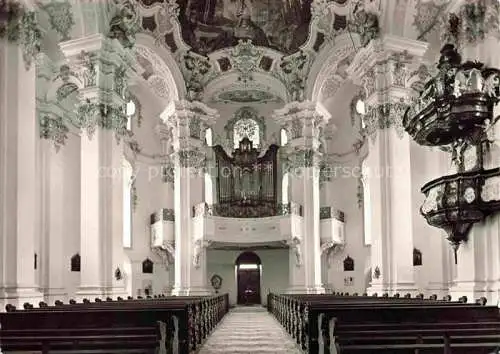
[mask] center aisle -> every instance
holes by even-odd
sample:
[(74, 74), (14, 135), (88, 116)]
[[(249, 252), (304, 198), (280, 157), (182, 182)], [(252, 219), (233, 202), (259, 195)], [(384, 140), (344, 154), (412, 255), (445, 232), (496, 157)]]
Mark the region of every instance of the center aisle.
[(214, 354), (218, 353), (249, 354), (267, 353), (282, 354), (301, 354), (302, 352), (298, 347), (294, 341), (274, 318), (264, 307), (237, 307), (229, 312), (224, 318), (202, 347), (198, 354)]

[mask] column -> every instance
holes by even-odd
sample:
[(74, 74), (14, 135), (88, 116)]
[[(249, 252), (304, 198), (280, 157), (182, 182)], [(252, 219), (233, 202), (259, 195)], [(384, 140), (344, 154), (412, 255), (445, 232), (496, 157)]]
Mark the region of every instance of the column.
[(36, 69), (34, 65), (28, 66), (24, 64), (22, 47), (2, 41), (0, 45), (0, 111), (0, 181), (1, 209), (0, 226), (1, 230), (0, 281), (0, 303), (3, 309), (7, 302), (21, 308), (24, 301), (36, 304), (42, 300), (35, 277), (34, 262), (35, 245), (41, 235), (37, 227), (39, 218), (37, 179), (38, 173), (37, 164), (39, 132), (39, 126), (36, 113)]
[(80, 284), (77, 298), (88, 298), (108, 296), (126, 296), (126, 291), (122, 282), (114, 277), (116, 268), (124, 269), (125, 260), (122, 239), (123, 235), (123, 180), (122, 162), (123, 156), (123, 140), (128, 134), (126, 127), (126, 97), (127, 83), (136, 60), (130, 51), (124, 50), (119, 42), (97, 34), (59, 44), (74, 72), (79, 73), (81, 101), (76, 109), (76, 120), (81, 130), (80, 154), (81, 240), (80, 249), (81, 261)]
[(327, 123), (331, 115), (318, 103), (307, 101), (289, 103), (283, 108), (275, 111), (274, 118), (281, 127), (285, 128), (288, 134), (287, 154), (289, 175), (290, 195), (290, 201), (301, 204), (303, 212), (302, 219), (303, 224), (302, 234), (292, 235), (288, 243), (290, 247), (290, 262), (289, 266), (290, 282), (289, 292), (308, 293), (324, 293), (321, 277), (320, 221), (320, 204), (319, 165), (321, 156), (318, 150), (320, 143), (319, 139), (321, 130)]
[(162, 114), (163, 121), (172, 128), (173, 136), (173, 156), (175, 167), (174, 187), (175, 235), (175, 281), (173, 295), (204, 295), (212, 293), (208, 287), (206, 269), (206, 248), (209, 244), (209, 240), (204, 239), (204, 235), (199, 235), (194, 233), (193, 207), (204, 201), (204, 172), (206, 153), (205, 132), (206, 128), (213, 125), (218, 117), (216, 111), (199, 102), (177, 101), (171, 103)]
[[(497, 304), (500, 298), (500, 216), (496, 214), (473, 226), (469, 234), (469, 241), (459, 247), (456, 269), (456, 275), (450, 293), (454, 299), (464, 295), (471, 302), (480, 297), (486, 297), (489, 304)], [(465, 1), (461, 0), (454, 3), (449, 7), (450, 16), (457, 16), (460, 20), (457, 28), (445, 27), (441, 34), (444, 42), (453, 44), (458, 48), (464, 62), (470, 60), (484, 63), (486, 67), (500, 68), (500, 58), (497, 51), (500, 46), (498, 20), (500, 16), (500, 5), (498, 1), (492, 0), (479, 0)], [(493, 136), (496, 141), (490, 146), (490, 150), (484, 154), (485, 168), (498, 168), (500, 161), (500, 148), (497, 140), (500, 136), (500, 126), (497, 122), (493, 129)], [(497, 104), (495, 117), (500, 114), (500, 109)]]
[(365, 95), (366, 114), (363, 116), (364, 130), (369, 142), (369, 152), (365, 162), (371, 202), (371, 227), (372, 243), (371, 247), (372, 283), (367, 292), (380, 294), (385, 292), (416, 293), (413, 265), (413, 223), (414, 211), (420, 207), (412, 196), (412, 188), (420, 188), (412, 183), (410, 137), (403, 132), (402, 119), (412, 93), (410, 87), (410, 73), (416, 70), (427, 47), (426, 43), (388, 35), (373, 41), (366, 47), (359, 51), (349, 69), (350, 75), (354, 81), (364, 87)]

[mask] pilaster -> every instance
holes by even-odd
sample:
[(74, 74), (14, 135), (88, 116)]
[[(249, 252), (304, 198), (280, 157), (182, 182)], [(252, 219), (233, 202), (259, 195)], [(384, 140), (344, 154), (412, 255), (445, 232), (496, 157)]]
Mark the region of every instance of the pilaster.
[(413, 94), (412, 85), (413, 76), (418, 76), (421, 59), (427, 49), (426, 43), (388, 35), (373, 41), (359, 52), (348, 70), (350, 75), (356, 83), (363, 86), (366, 113), (363, 117), (364, 134), (369, 140), (369, 152), (365, 162), (371, 203), (371, 232), (372, 236), (371, 255), (373, 278), (369, 292), (416, 292), (412, 259), (413, 249), (413, 211), (416, 206), (412, 197), (412, 168), (409, 136), (405, 134), (402, 122), (403, 115)]
[(289, 103), (283, 108), (275, 111), (274, 118), (287, 132), (289, 138), (286, 150), (287, 159), (285, 168), (290, 177), (290, 200), (303, 205), (303, 226), (302, 237), (294, 236), (289, 240), (290, 252), (290, 285), (289, 292), (324, 293), (321, 275), (320, 222), (320, 163), (322, 155), (319, 151), (321, 135), (324, 128), (331, 116), (319, 103), (306, 101)]
[(123, 157), (123, 137), (130, 135), (126, 128), (126, 104), (128, 80), (133, 75), (136, 64), (132, 52), (124, 48), (118, 41), (98, 34), (59, 44), (67, 59), (68, 65), (74, 73), (79, 82), (79, 102), (76, 108), (75, 124), (81, 131), (80, 143), (81, 177), (80, 185), (81, 205), (81, 281), (78, 297), (84, 297), (125, 295), (125, 290), (121, 281), (113, 276), (116, 268), (124, 269), (123, 230), (123, 181), (122, 161)]
[(23, 302), (37, 303), (43, 299), (35, 278), (34, 260), (35, 246), (39, 240), (40, 234), (38, 228), (38, 205), (37, 180), (38, 172), (37, 165), (39, 130), (36, 112), (36, 68), (32, 66), (25, 66), (22, 49), (16, 45), (0, 42), (0, 108), (0, 170), (0, 182), (1, 208), (0, 227), (2, 231), (0, 235), (1, 244), (0, 281), (0, 300), (3, 306), (7, 303), (22, 307)]
[(174, 191), (175, 231), (175, 282), (173, 294), (178, 295), (201, 295), (210, 293), (207, 282), (206, 265), (206, 248), (210, 242), (202, 237), (195, 239), (193, 224), (193, 207), (204, 201), (204, 170), (206, 158), (206, 151), (205, 134), (206, 128), (212, 126), (219, 116), (216, 111), (199, 102), (175, 101), (170, 104), (162, 114), (163, 121), (172, 129), (173, 141), (173, 152), (171, 156), (174, 163)]

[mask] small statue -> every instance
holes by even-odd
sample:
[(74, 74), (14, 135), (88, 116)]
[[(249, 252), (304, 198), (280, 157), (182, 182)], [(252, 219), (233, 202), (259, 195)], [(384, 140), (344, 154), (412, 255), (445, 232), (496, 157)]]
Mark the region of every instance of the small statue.
[(291, 247), (294, 251), (296, 259), (296, 266), (299, 267), (302, 265), (302, 254), (300, 245), (301, 243), (300, 239), (298, 237), (294, 237), (289, 243)]
[(194, 244), (193, 255), (193, 266), (194, 264), (195, 268), (199, 268), (200, 266), (200, 261), (202, 249), (202, 244), (201, 246), (202, 240), (198, 239), (199, 240), (196, 240)]

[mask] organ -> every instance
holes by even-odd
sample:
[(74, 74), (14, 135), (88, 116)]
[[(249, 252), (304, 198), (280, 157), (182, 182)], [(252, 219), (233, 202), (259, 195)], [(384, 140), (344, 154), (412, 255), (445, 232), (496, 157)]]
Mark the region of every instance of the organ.
[(216, 161), (217, 184), (216, 189), (218, 204), (214, 206), (217, 210), (217, 215), (231, 217), (256, 217), (276, 215), (278, 211), (277, 194), (277, 159), (278, 145), (270, 145), (268, 149), (263, 156), (259, 157), (260, 152), (254, 147), (251, 140), (246, 137), (240, 141), (238, 148), (234, 150), (233, 156), (228, 156), (220, 145), (214, 146)]

